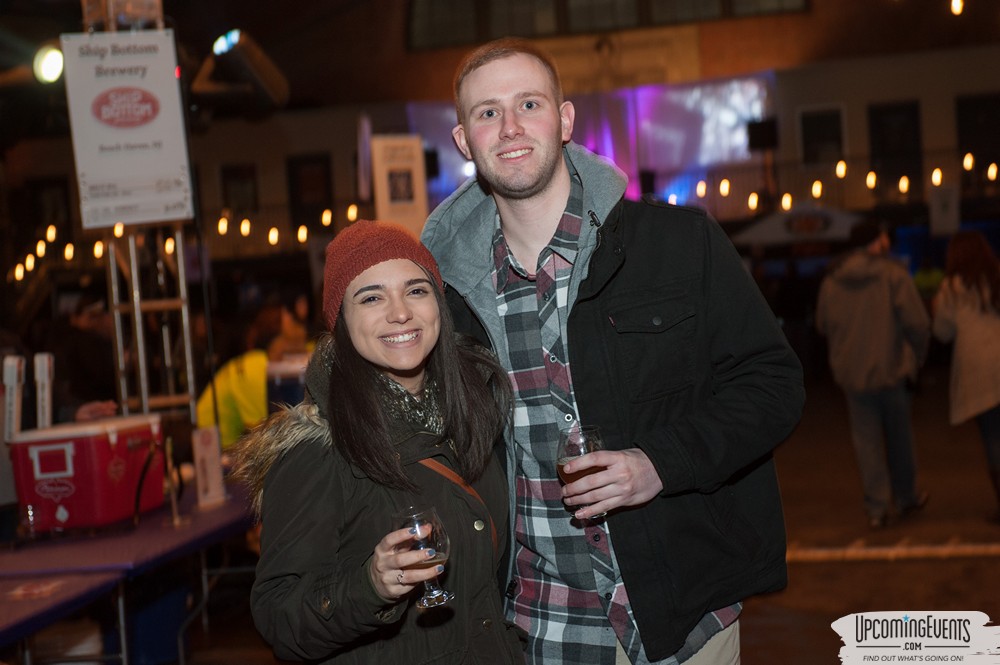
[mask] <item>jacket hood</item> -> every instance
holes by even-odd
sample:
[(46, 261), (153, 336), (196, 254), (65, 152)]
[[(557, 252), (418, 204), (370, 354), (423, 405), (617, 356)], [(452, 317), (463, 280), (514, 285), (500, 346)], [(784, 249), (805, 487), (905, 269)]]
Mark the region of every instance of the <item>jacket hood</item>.
[(884, 262), (894, 260), (886, 256), (873, 255), (862, 249), (848, 253), (844, 256), (831, 268), (830, 277), (845, 288), (862, 288), (882, 278)]
[[(465, 260), (439, 262), (444, 280), (463, 293), (472, 289), (484, 276), (488, 277), (492, 268), (491, 241), (497, 208), (493, 197), (474, 176), (464, 183), (432, 212), (425, 225), (420, 239), (436, 257), (447, 256), (462, 256)], [(570, 141), (564, 147), (563, 152), (571, 172), (577, 172), (584, 186), (583, 214), (587, 219), (592, 212), (600, 220), (604, 220), (625, 193), (628, 178), (615, 164)], [(583, 224), (583, 234), (594, 230), (590, 224)], [(587, 244), (588, 238), (581, 238), (581, 244)]]
[(254, 514), (259, 518), (262, 504), (264, 482), (268, 471), (276, 460), (296, 445), (306, 440), (319, 441), (325, 446), (332, 447), (332, 434), (328, 423), (326, 410), (329, 403), (329, 378), (333, 349), (331, 335), (324, 335), (317, 343), (306, 370), (306, 399), (298, 405), (282, 408), (255, 427), (238, 441), (233, 451), (234, 461), (232, 477), (247, 486)]

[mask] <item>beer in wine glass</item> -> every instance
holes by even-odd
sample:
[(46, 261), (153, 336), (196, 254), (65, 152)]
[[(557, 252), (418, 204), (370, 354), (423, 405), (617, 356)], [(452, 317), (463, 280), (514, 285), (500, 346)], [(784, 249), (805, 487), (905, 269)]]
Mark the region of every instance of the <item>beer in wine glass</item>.
[[(435, 549), (435, 555), (410, 566), (407, 569), (423, 569), (444, 564), (449, 558), (449, 538), (439, 517), (433, 507), (423, 507), (411, 506), (396, 514), (396, 528), (406, 528), (414, 530), (415, 534), (410, 549)], [(441, 588), (436, 577), (424, 582), (426, 592), (416, 603), (419, 608), (425, 609), (445, 605), (455, 597), (453, 593)]]
[[(584, 426), (576, 424), (571, 427), (560, 430), (559, 444), (557, 454), (557, 473), (564, 484), (569, 484), (586, 476), (601, 471), (604, 467), (592, 467), (572, 473), (565, 473), (564, 468), (565, 464), (588, 453), (603, 449), (603, 443), (599, 427), (595, 425)], [(604, 517), (607, 513), (601, 513), (590, 517), (594, 519)], [(581, 505), (577, 508), (585, 507)]]

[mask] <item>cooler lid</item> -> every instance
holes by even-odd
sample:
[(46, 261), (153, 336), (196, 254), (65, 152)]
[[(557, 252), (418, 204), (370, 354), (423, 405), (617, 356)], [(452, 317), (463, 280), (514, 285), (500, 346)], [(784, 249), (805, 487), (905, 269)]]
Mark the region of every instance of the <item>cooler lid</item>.
[(84, 422), (61, 423), (50, 427), (23, 431), (15, 434), (7, 443), (11, 445), (25, 443), (66, 440), (102, 436), (109, 433), (148, 428), (159, 428), (160, 422), (160, 414), (137, 414), (139, 415), (120, 416)]

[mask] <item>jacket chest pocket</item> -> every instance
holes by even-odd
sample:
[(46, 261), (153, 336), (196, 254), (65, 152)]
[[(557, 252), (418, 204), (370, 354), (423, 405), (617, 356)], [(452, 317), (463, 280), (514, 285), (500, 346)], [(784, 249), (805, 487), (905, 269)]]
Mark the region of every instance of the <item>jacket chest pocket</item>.
[(681, 288), (665, 294), (661, 291), (654, 294), (630, 294), (630, 299), (617, 302), (608, 312), (614, 331), (613, 342), (624, 385), (632, 402), (639, 402), (657, 398), (675, 392), (693, 384), (693, 369), (696, 352), (694, 344), (697, 327), (696, 310)]

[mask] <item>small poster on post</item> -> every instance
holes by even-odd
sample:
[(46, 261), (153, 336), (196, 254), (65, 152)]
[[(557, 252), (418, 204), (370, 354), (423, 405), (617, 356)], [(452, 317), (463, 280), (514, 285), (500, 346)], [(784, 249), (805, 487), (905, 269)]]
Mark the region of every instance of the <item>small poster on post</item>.
[(218, 429), (213, 427), (197, 428), (192, 433), (192, 450), (195, 467), (195, 473), (198, 507), (202, 509), (211, 508), (224, 503), (226, 499)]
[(423, 145), (420, 135), (374, 135), (371, 140), (371, 155), (375, 200), (375, 215), (378, 220), (393, 222), (408, 228), (416, 235), (420, 234), (428, 214), (428, 203)]

